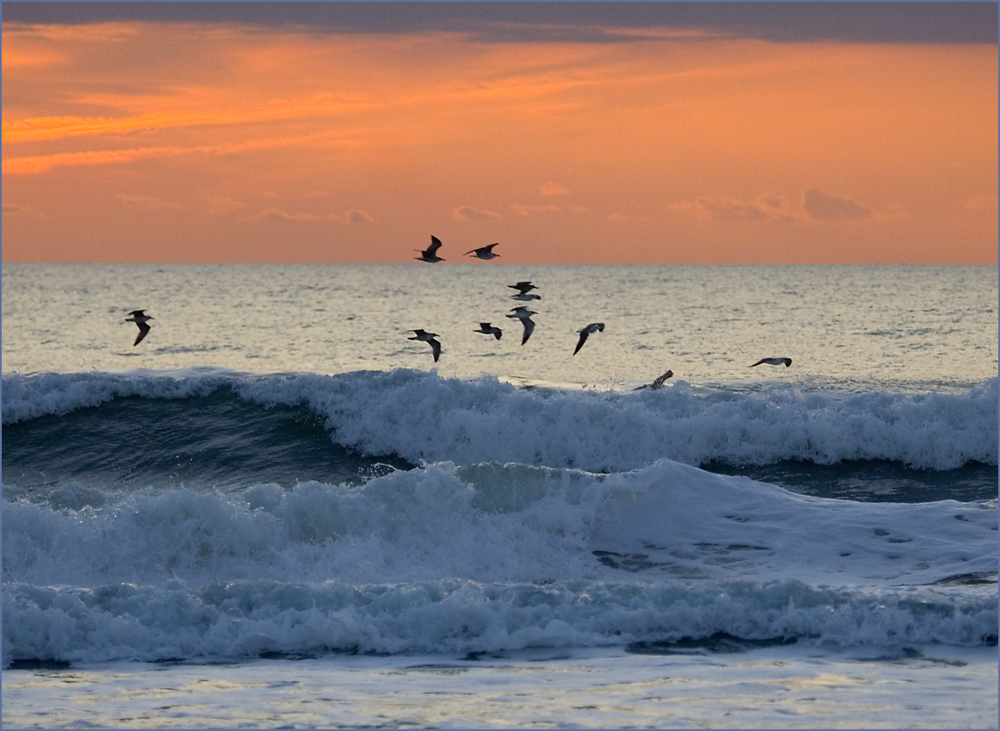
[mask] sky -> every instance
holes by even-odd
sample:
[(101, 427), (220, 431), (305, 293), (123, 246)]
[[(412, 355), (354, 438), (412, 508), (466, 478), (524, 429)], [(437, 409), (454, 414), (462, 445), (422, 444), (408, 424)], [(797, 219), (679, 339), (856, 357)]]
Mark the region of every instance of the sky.
[(998, 264), (998, 72), (996, 3), (256, 3), (6, 3), (2, 4), (3, 262), (410, 262), (436, 235), (446, 262), (489, 267), (464, 253), (496, 241), (501, 264), (768, 264), (825, 263)]

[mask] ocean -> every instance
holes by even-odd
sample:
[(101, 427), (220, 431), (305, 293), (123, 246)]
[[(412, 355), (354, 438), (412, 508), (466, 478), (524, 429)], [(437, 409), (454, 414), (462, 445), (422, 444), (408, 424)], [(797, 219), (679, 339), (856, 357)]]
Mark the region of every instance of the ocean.
[[(412, 262), (388, 265), (3, 265), (3, 725), (7, 727), (256, 727), (997, 727), (998, 296), (996, 267), (876, 266), (536, 266)], [(126, 317), (136, 308), (153, 317), (145, 339)], [(411, 333), (417, 328), (438, 334), (440, 359)], [(530, 338), (510, 311), (519, 305), (534, 311)], [(537, 299), (515, 301), (518, 281), (532, 281)], [(582, 327), (603, 323), (574, 354)], [(486, 321), (502, 328), (501, 339), (475, 331)], [(753, 363), (771, 357), (791, 358), (791, 366)]]

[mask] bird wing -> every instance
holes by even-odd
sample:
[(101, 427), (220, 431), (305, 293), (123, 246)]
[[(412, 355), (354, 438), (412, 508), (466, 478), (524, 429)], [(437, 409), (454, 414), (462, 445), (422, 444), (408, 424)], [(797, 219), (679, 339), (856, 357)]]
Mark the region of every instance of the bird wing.
[(573, 353), (573, 355), (577, 354), (582, 347), (586, 341), (589, 335), (589, 327), (581, 330), (580, 333), (580, 337)]
[(672, 370), (668, 370), (654, 381), (651, 388), (657, 389), (661, 387), (665, 381), (673, 376)]
[(767, 359), (762, 359), (748, 367), (754, 367), (761, 364), (766, 363)]
[(133, 344), (134, 347), (139, 344), (151, 329), (149, 325), (145, 323), (137, 322), (137, 325), (139, 329), (139, 332)]
[(533, 331), (535, 326), (534, 322), (527, 316), (522, 318), (522, 322), (524, 329), (522, 340), (522, 346), (526, 343)]
[(442, 246), (442, 242), (436, 237), (432, 235), (431, 237), (432, 243), (428, 248), (427, 253), (432, 255)]
[(441, 344), (439, 341), (431, 339), (429, 342), (432, 348), (433, 358), (436, 363), (439, 358), (441, 351)]

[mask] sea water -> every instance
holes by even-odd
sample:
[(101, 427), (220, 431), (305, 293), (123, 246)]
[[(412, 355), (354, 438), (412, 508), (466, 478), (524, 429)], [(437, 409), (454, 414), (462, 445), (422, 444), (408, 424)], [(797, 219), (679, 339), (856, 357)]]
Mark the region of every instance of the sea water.
[[(989, 267), (580, 267), (413, 263), (400, 265), (260, 266), (6, 264), (3, 269), (3, 720), (4, 726), (434, 726), (997, 727), (997, 271)], [(521, 322), (505, 317), (519, 304), (530, 307), (537, 327), (523, 345)], [(140, 307), (154, 318), (143, 342), (125, 316)], [(436, 332), (443, 346), (439, 362), (409, 330)], [(510, 284), (532, 280), (539, 299), (518, 303)], [(605, 323), (574, 356), (581, 327)], [(474, 332), (482, 321), (503, 327), (501, 340)], [(791, 367), (750, 364), (770, 356), (791, 357)], [(642, 388), (669, 369), (663, 388)]]

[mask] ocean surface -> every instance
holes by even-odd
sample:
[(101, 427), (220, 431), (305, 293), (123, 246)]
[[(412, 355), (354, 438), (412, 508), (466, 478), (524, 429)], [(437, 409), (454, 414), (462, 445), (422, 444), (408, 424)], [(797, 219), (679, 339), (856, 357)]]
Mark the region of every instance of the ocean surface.
[[(3, 723), (4, 727), (549, 726), (580, 727), (997, 727), (998, 398), (997, 268), (912, 266), (575, 267), (411, 263), (395, 265), (3, 265)], [(506, 316), (519, 304), (534, 310), (535, 329), (524, 344), (521, 322)], [(443, 349), (436, 363), (428, 344), (410, 339), (415, 328), (437, 333)], [(154, 318), (143, 341), (126, 314), (141, 307)], [(532, 281), (539, 300), (514, 301), (517, 281)], [(603, 323), (574, 356), (581, 327)], [(501, 340), (474, 331), (485, 321), (503, 328)], [(792, 366), (750, 365), (766, 357), (791, 357)], [(648, 387), (669, 369), (662, 388)]]

